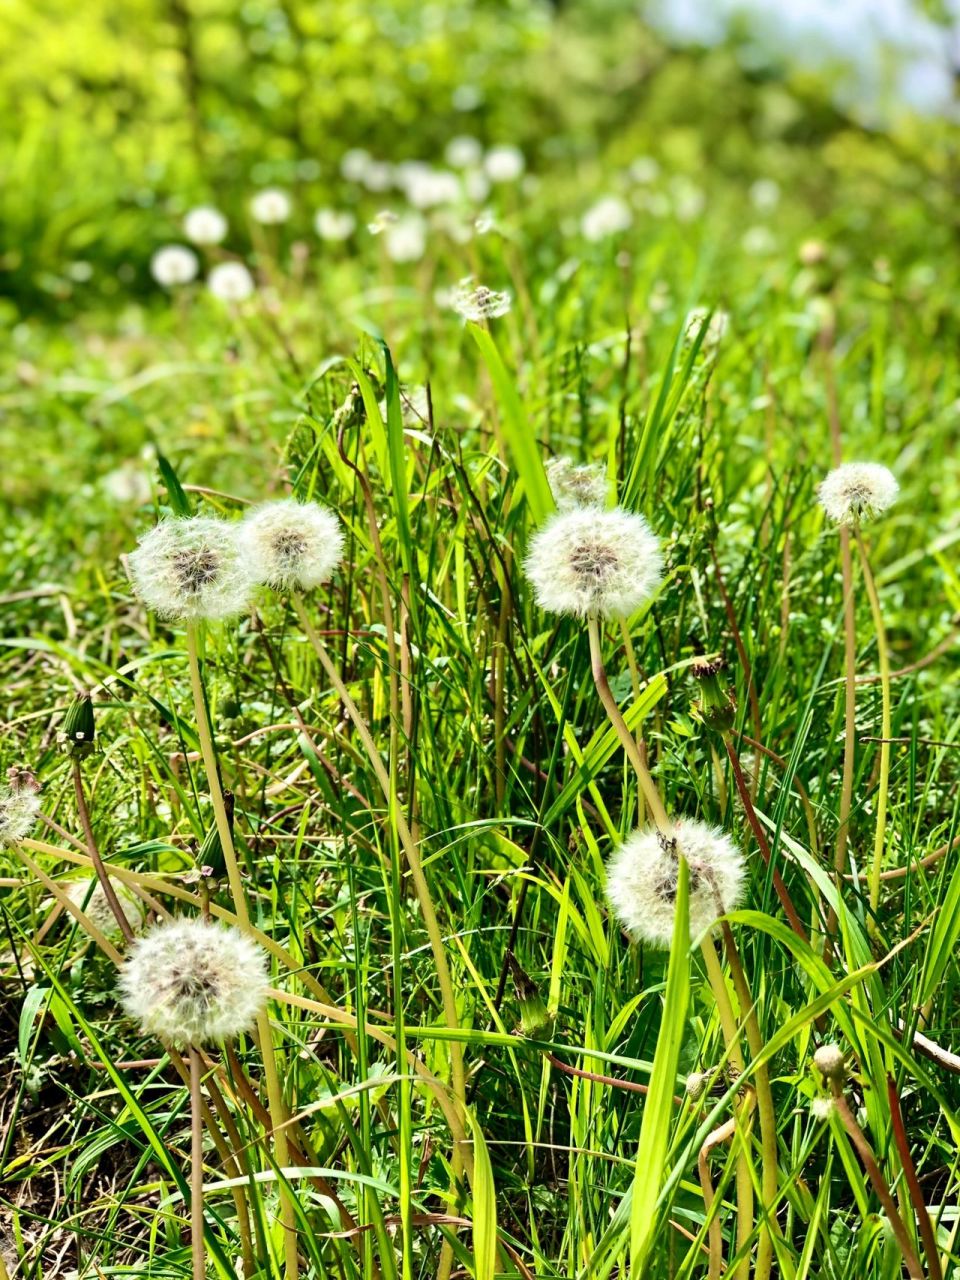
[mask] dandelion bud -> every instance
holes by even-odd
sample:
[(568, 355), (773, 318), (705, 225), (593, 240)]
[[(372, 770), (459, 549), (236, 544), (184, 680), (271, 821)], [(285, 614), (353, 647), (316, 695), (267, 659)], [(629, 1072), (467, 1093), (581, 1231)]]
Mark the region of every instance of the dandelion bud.
[[(80, 909), (97, 929), (108, 937), (119, 936), (120, 927), (103, 887), (96, 876), (88, 876), (82, 879), (72, 880), (64, 886), (66, 894), (72, 903)], [(144, 921), (144, 910), (142, 902), (126, 884), (111, 876), (110, 882), (125, 917), (134, 933), (141, 929)]]
[(208, 206), (200, 206), (188, 211), (184, 218), (183, 227), (185, 236), (193, 243), (202, 246), (215, 245), (221, 243), (226, 236), (228, 229), (227, 220), (218, 209)]
[(608, 487), (604, 468), (599, 465), (575, 465), (570, 458), (559, 457), (548, 461), (546, 468), (548, 481), (557, 507), (562, 511), (580, 507), (606, 507)]
[(842, 1084), (846, 1078), (846, 1070), (843, 1052), (838, 1045), (831, 1043), (820, 1046), (813, 1055), (813, 1063), (816, 1070), (827, 1080), (833, 1083)]
[(67, 754), (76, 757), (88, 756), (93, 749), (95, 734), (95, 724), (92, 700), (87, 692), (78, 695), (68, 709), (61, 725), (58, 737)]
[(718, 917), (734, 909), (740, 900), (744, 877), (744, 858), (726, 834), (703, 822), (689, 819), (673, 823), (665, 833), (652, 827), (636, 830), (609, 860), (607, 871), (607, 895), (611, 908), (623, 927), (637, 940), (668, 948), (672, 944), (680, 855), (686, 859), (689, 869), (689, 910), (691, 935), (697, 937), (712, 926)]
[(252, 578), (277, 590), (308, 590), (328, 580), (341, 559), (343, 552), (343, 536), (337, 516), (318, 503), (301, 503), (292, 498), (263, 504), (252, 509), (241, 522), (238, 535), (241, 554)]
[(453, 297), (452, 307), (464, 320), (479, 323), (486, 319), (497, 318), (507, 314), (511, 307), (511, 294), (507, 291), (494, 291), (483, 285), (474, 285), (472, 277), (468, 277), (461, 281)]
[(177, 245), (170, 245), (157, 250), (151, 258), (150, 267), (151, 273), (158, 284), (165, 288), (172, 288), (189, 283), (196, 277), (199, 267), (197, 256), (188, 247)]
[(522, 968), (511, 954), (508, 961), (513, 975), (517, 997), (520, 1007), (520, 1033), (525, 1036), (538, 1039), (548, 1039), (552, 1032), (555, 1020), (542, 998), (536, 984)]
[(36, 822), (40, 807), (38, 790), (31, 778), (28, 782), (19, 774), (11, 777), (11, 785), (0, 787), (0, 847), (11, 847), (18, 844), (29, 835)]
[(240, 302), (249, 298), (255, 292), (255, 284), (251, 273), (244, 264), (236, 261), (229, 261), (218, 264), (211, 269), (207, 278), (207, 287), (213, 296), (224, 302)]
[(829, 472), (818, 488), (819, 501), (828, 517), (840, 524), (851, 524), (882, 513), (895, 501), (899, 491), (898, 482), (890, 470), (880, 464), (869, 462), (855, 462), (844, 464)]
[(250, 202), (250, 212), (254, 220), (264, 225), (276, 225), (286, 222), (290, 217), (292, 210), (292, 205), (289, 195), (283, 190), (276, 188), (268, 188), (258, 192)]
[(642, 516), (617, 508), (582, 507), (553, 515), (533, 536), (524, 566), (540, 606), (548, 611), (583, 616), (591, 615), (627, 617), (648, 600), (659, 580), (662, 563), (657, 540)]
[(120, 976), (121, 999), (127, 1015), (139, 1022), (144, 1031), (178, 1047), (196, 1046), (233, 1038), (253, 1025), (266, 1003), (268, 984), (266, 958), (261, 948), (236, 928), (187, 917), (153, 927), (132, 945)]
[(128, 559), (134, 589), (145, 604), (163, 618), (188, 621), (225, 619), (242, 612), (248, 604), (253, 584), (249, 570), (240, 556), (235, 525), (220, 519), (197, 516), (164, 520), (142, 538), (137, 548)]
[(727, 733), (733, 728), (736, 712), (736, 705), (730, 692), (726, 687), (719, 674), (725, 666), (723, 659), (719, 657), (713, 660), (702, 658), (695, 660), (691, 669), (700, 686), (701, 698), (694, 706), (694, 716), (708, 728), (722, 734)]

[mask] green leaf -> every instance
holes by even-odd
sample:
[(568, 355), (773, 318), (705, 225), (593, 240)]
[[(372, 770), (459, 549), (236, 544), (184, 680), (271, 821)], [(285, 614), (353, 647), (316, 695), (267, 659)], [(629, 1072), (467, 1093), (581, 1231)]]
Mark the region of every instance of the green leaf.
[(164, 455), (158, 452), (157, 457), (158, 467), (163, 484), (167, 491), (169, 504), (177, 517), (190, 518), (194, 513), (191, 503), (180, 482), (172, 465)]

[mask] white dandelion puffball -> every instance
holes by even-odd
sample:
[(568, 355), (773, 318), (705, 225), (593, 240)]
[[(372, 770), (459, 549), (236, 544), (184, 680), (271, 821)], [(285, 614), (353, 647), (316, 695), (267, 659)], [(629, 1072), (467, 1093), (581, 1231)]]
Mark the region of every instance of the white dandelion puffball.
[(153, 927), (131, 946), (119, 980), (123, 1008), (146, 1032), (178, 1047), (197, 1046), (233, 1038), (251, 1027), (266, 1004), (268, 984), (265, 952), (235, 927), (207, 922), (198, 918), (182, 918)]
[(286, 222), (290, 217), (292, 210), (292, 203), (288, 194), (280, 188), (266, 188), (256, 193), (250, 203), (250, 213), (254, 220), (263, 225), (277, 225)]
[(199, 206), (188, 211), (184, 218), (183, 224), (184, 234), (194, 244), (204, 246), (220, 244), (227, 236), (228, 226), (226, 218), (219, 210), (211, 206)]
[[(99, 931), (109, 937), (120, 934), (120, 927), (101, 884), (96, 875), (73, 880), (63, 886), (70, 901), (81, 910)], [(110, 881), (125, 917), (132, 930), (137, 933), (142, 927), (144, 920), (144, 907), (142, 902), (126, 884), (111, 876)]]
[(899, 492), (898, 482), (890, 470), (880, 464), (869, 462), (852, 462), (840, 466), (828, 473), (818, 489), (819, 502), (830, 519), (842, 524), (851, 523), (880, 514), (892, 505)]
[(225, 619), (241, 612), (247, 607), (254, 584), (248, 568), (240, 554), (236, 524), (221, 519), (197, 516), (164, 520), (142, 537), (136, 549), (129, 556), (130, 574), (135, 591), (144, 604), (163, 618), (188, 621)]
[(40, 808), (40, 798), (33, 786), (1, 786), (0, 791), (0, 847), (13, 847), (29, 836), (36, 823)]
[(339, 520), (330, 510), (315, 502), (301, 503), (293, 498), (266, 503), (251, 509), (240, 523), (238, 537), (241, 557), (254, 580), (280, 590), (308, 590), (328, 580), (342, 558), (344, 542)]
[(635, 940), (666, 947), (672, 944), (680, 853), (689, 866), (689, 910), (691, 939), (701, 936), (718, 918), (736, 908), (741, 896), (744, 879), (744, 857), (727, 835), (708, 824), (690, 818), (673, 822), (665, 833), (653, 827), (636, 830), (610, 858), (607, 869), (607, 897), (614, 915)]
[(584, 215), (581, 222), (582, 233), (587, 241), (596, 242), (627, 230), (632, 222), (632, 213), (628, 204), (620, 196), (608, 195), (596, 202)]
[(691, 343), (695, 341), (708, 316), (710, 317), (703, 339), (701, 349), (706, 352), (714, 352), (729, 328), (730, 318), (729, 313), (723, 310), (714, 310), (711, 314), (708, 308), (700, 306), (692, 309), (687, 315), (685, 323), (684, 340)]
[(460, 282), (452, 299), (452, 307), (464, 320), (479, 323), (486, 319), (502, 317), (510, 311), (512, 302), (511, 294), (507, 291), (495, 291), (482, 284), (475, 284), (471, 276)]
[(419, 261), (426, 251), (427, 237), (426, 221), (418, 214), (412, 213), (397, 218), (387, 223), (384, 230), (384, 239), (387, 255), (394, 263), (406, 263)]
[(196, 254), (186, 246), (170, 245), (161, 248), (154, 253), (150, 262), (151, 273), (158, 284), (165, 288), (172, 288), (190, 283), (196, 278), (199, 268), (199, 264)]
[(219, 300), (227, 302), (241, 302), (250, 297), (255, 291), (254, 279), (246, 266), (236, 260), (217, 264), (210, 270), (207, 280), (207, 288)]
[(482, 146), (478, 139), (467, 135), (462, 135), (452, 138), (447, 144), (444, 155), (447, 164), (456, 169), (466, 169), (474, 167), (482, 162), (483, 152)]
[(438, 206), (458, 203), (462, 197), (462, 189), (460, 180), (455, 173), (444, 170), (435, 170), (428, 167), (423, 170), (413, 172), (403, 180), (403, 190), (410, 204), (419, 209), (428, 209)]
[(371, 157), (365, 149), (355, 148), (347, 151), (341, 158), (340, 167), (341, 174), (348, 182), (361, 182), (364, 177), (371, 162)]
[(495, 183), (507, 183), (516, 181), (523, 173), (525, 168), (525, 157), (518, 147), (507, 145), (500, 145), (492, 148), (487, 152), (484, 158), (484, 168), (489, 179)]
[(622, 618), (630, 615), (649, 599), (659, 581), (662, 565), (658, 541), (642, 516), (618, 508), (580, 507), (556, 513), (533, 535), (524, 567), (533, 586), (538, 604), (547, 611), (579, 616), (596, 615)]
[(600, 465), (577, 465), (568, 457), (557, 457), (549, 461), (546, 466), (547, 479), (557, 507), (562, 511), (580, 507), (605, 507), (607, 503), (608, 485), (604, 468)]
[(317, 234), (322, 240), (330, 242), (339, 242), (348, 239), (355, 229), (356, 225), (356, 220), (353, 214), (348, 211), (342, 211), (329, 208), (324, 208), (317, 211), (314, 220), (314, 227)]

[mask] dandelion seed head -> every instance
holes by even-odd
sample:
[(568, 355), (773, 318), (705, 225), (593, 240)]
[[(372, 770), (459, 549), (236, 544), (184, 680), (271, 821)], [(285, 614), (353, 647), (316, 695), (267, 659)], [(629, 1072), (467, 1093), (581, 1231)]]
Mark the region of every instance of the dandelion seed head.
[(880, 464), (869, 462), (852, 462), (844, 464), (829, 472), (818, 488), (818, 500), (829, 518), (840, 524), (847, 524), (878, 515), (890, 507), (897, 497), (899, 490), (898, 482), (890, 470)]
[(292, 210), (292, 203), (288, 194), (280, 188), (265, 188), (254, 195), (250, 203), (250, 212), (255, 221), (263, 225), (277, 225), (286, 222), (290, 217)]
[(426, 223), (419, 213), (410, 213), (396, 218), (388, 223), (384, 231), (384, 238), (387, 256), (395, 263), (406, 263), (419, 261), (426, 251), (427, 239)]
[[(74, 905), (80, 908), (96, 928), (109, 938), (120, 934), (120, 928), (100, 881), (95, 875), (69, 881), (63, 886), (67, 896)], [(143, 927), (144, 911), (142, 902), (125, 883), (111, 876), (110, 881), (121, 907), (123, 913), (133, 931), (137, 932)]]
[(657, 540), (643, 517), (620, 508), (604, 509), (595, 506), (574, 508), (556, 513), (533, 535), (524, 567), (540, 606), (548, 611), (583, 616), (592, 614), (614, 617), (628, 617), (648, 599), (659, 581), (662, 563)]
[(584, 215), (581, 221), (581, 231), (587, 241), (596, 242), (626, 231), (632, 223), (632, 212), (628, 204), (617, 195), (607, 195), (591, 206)]
[(353, 148), (344, 153), (340, 163), (340, 173), (348, 182), (362, 182), (364, 177), (371, 162), (371, 157), (366, 150), (359, 148)]
[(210, 206), (199, 206), (188, 211), (183, 220), (184, 235), (194, 244), (203, 246), (220, 244), (227, 236), (228, 225), (226, 218), (218, 209)]
[(40, 808), (40, 800), (36, 787), (29, 784), (19, 785), (0, 786), (0, 847), (13, 847), (29, 836), (36, 823)]
[(520, 178), (525, 168), (525, 160), (522, 150), (511, 145), (497, 145), (488, 150), (484, 158), (484, 170), (492, 183), (510, 183)]
[(825, 1079), (842, 1082), (846, 1075), (845, 1059), (841, 1047), (834, 1043), (829, 1043), (820, 1046), (813, 1055), (813, 1063), (815, 1068)]
[(811, 1100), (810, 1105), (811, 1116), (818, 1121), (827, 1121), (835, 1109), (835, 1103), (833, 1099), (829, 1097), (816, 1097)]
[(427, 166), (409, 173), (402, 183), (404, 192), (409, 202), (417, 209), (427, 209), (442, 205), (456, 204), (462, 198), (462, 189), (460, 180), (455, 173), (443, 170), (435, 170)]
[(482, 284), (475, 284), (472, 277), (466, 277), (458, 286), (453, 298), (453, 309), (465, 320), (478, 323), (484, 320), (503, 316), (510, 311), (512, 301), (511, 294), (507, 291), (495, 291)]
[(744, 880), (744, 860), (741, 852), (724, 832), (698, 820), (687, 819), (673, 823), (665, 833), (651, 827), (636, 830), (609, 859), (607, 871), (607, 895), (611, 908), (623, 927), (637, 940), (667, 948), (672, 943), (680, 854), (686, 859), (689, 869), (689, 909), (691, 937), (698, 937), (713, 926), (719, 916), (735, 909), (741, 897)]
[(478, 139), (467, 135), (460, 135), (453, 138), (447, 143), (444, 154), (447, 164), (456, 169), (468, 169), (481, 163), (483, 155), (483, 148)]
[(241, 557), (254, 581), (268, 585), (278, 590), (309, 590), (328, 580), (341, 559), (343, 552), (343, 536), (339, 521), (333, 513), (318, 503), (285, 499), (259, 505), (248, 512), (239, 526), (238, 539)]
[(254, 279), (246, 266), (242, 263), (235, 261), (216, 264), (210, 271), (207, 280), (207, 286), (210, 292), (221, 301), (230, 302), (241, 302), (250, 297), (255, 291)]
[(557, 457), (549, 461), (546, 466), (547, 477), (556, 505), (560, 511), (581, 507), (605, 507), (607, 503), (608, 485), (604, 468), (600, 465), (578, 465), (566, 457)]
[(128, 558), (133, 587), (144, 604), (163, 618), (188, 621), (225, 619), (241, 612), (247, 607), (253, 584), (249, 570), (240, 555), (235, 524), (224, 520), (198, 516), (164, 520), (142, 537), (137, 548)]
[(131, 946), (119, 980), (123, 1007), (145, 1032), (180, 1047), (206, 1044), (233, 1038), (253, 1025), (266, 1003), (268, 982), (265, 952), (236, 928), (185, 917), (150, 928)]
[(708, 354), (714, 352), (728, 330), (730, 322), (729, 313), (723, 310), (714, 310), (711, 315), (707, 307), (697, 306), (687, 314), (684, 337), (687, 342), (695, 341), (709, 314), (710, 318), (703, 340), (701, 349)]
[(199, 262), (195, 253), (184, 245), (168, 245), (157, 250), (151, 257), (150, 266), (151, 273), (158, 284), (165, 288), (173, 288), (190, 283), (197, 275), (199, 268)]
[(348, 211), (337, 210), (329, 208), (324, 208), (317, 211), (314, 220), (314, 226), (317, 234), (322, 240), (330, 242), (337, 242), (347, 240), (356, 228), (356, 220), (353, 214)]

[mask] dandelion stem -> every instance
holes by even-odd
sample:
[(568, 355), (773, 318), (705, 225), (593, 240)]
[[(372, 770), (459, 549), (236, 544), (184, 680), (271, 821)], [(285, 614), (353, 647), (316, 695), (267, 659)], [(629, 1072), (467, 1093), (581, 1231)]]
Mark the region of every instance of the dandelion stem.
[[(844, 873), (846, 866), (855, 764), (856, 734), (856, 630), (852, 559), (849, 527), (840, 526), (841, 565), (844, 601), (844, 678), (845, 682), (844, 747), (841, 793), (834, 861), (834, 868), (838, 877)], [(838, 921), (835, 909), (831, 907), (827, 923), (824, 959), (829, 962)]]
[(108, 904), (115, 917), (118, 926), (126, 942), (132, 942), (134, 935), (131, 925), (124, 912), (101, 857), (92, 826), (83, 786), (82, 773), (79, 759), (75, 756), (72, 761), (72, 773), (78, 813), (92, 864)]
[[(220, 780), (199, 665), (196, 624), (188, 622), (186, 631), (188, 660), (198, 736), (212, 805), (238, 924), (242, 931), (254, 937)], [(267, 1086), (277, 1165), (285, 1168), (289, 1162), (287, 1135), (282, 1127), (286, 1118), (268, 1014), (264, 1012), (257, 1017), (257, 1032)], [(284, 1234), (286, 1280), (296, 1280), (299, 1269), (296, 1234), (296, 1216), (289, 1187), (284, 1183), (280, 1186), (281, 1216)]]
[[(329, 656), (307, 613), (303, 600), (294, 593), (291, 600), (301, 625), (338, 697), (355, 727), (373, 768), (393, 817), (421, 909), (436, 968), (446, 1024), (451, 1031), (460, 1030), (456, 998), (438, 919), (423, 871), (418, 849), (396, 798), (390, 779), (369, 729), (349, 693), (335, 665)], [(454, 1095), (462, 1105), (466, 1106), (466, 1085), (463, 1060), (463, 1046), (459, 1041), (450, 1040), (451, 1075)], [(455, 1167), (459, 1173), (466, 1155), (458, 1138), (454, 1150)]]
[(189, 1052), (191, 1114), (191, 1239), (193, 1270), (193, 1280), (205, 1280), (205, 1251), (203, 1235), (204, 1225), (203, 1186), (203, 1130), (202, 1123), (201, 1062), (196, 1048), (190, 1045)]
[(892, 727), (890, 665), (885, 625), (876, 584), (859, 527), (855, 526), (854, 531), (865, 586), (875, 627), (881, 683), (882, 719), (876, 829), (869, 881), (869, 902), (872, 912), (876, 911), (879, 902), (882, 864), (885, 840), (890, 768)]
[(598, 618), (594, 614), (587, 618), (590, 647), (592, 673), (601, 702), (626, 754), (636, 773), (640, 787), (654, 822), (662, 832), (669, 828), (669, 819), (655, 783), (643, 759), (637, 744), (626, 723), (611, 690), (603, 662)]

